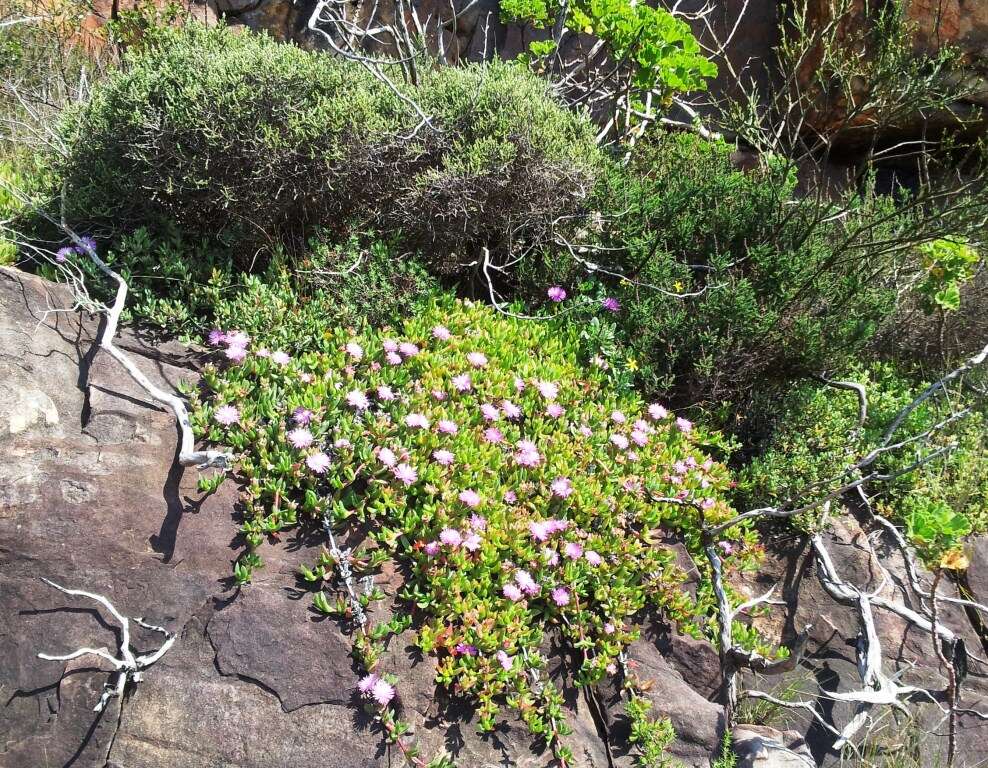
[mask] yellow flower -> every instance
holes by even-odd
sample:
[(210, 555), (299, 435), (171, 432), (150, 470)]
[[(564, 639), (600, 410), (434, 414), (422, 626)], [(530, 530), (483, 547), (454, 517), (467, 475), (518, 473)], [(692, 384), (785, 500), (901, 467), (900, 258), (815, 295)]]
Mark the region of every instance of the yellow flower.
[(674, 284), (674, 289), (677, 293), (681, 293), (683, 291), (684, 287), (682, 282), (677, 280)]
[(948, 551), (941, 557), (940, 564), (941, 567), (952, 570), (966, 570), (970, 564), (968, 558), (960, 547), (958, 547)]
[(627, 370), (632, 371), (632, 372), (637, 371), (639, 367), (637, 362), (635, 358), (628, 358), (626, 365)]

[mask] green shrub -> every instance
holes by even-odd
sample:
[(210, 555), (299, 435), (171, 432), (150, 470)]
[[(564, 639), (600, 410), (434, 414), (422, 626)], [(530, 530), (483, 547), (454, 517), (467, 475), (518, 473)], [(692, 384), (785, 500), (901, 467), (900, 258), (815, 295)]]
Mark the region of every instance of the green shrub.
[[(877, 445), (896, 415), (926, 388), (885, 363), (852, 370), (848, 377), (864, 385), (868, 394), (868, 418), (862, 431), (857, 429), (858, 399), (855, 392), (809, 382), (796, 387), (775, 410), (776, 428), (759, 455), (739, 476), (739, 506), (748, 507), (795, 502), (806, 487), (818, 484), (817, 496), (854, 479), (840, 474)], [(879, 457), (874, 468), (886, 473), (905, 468), (922, 457), (948, 445), (957, 445), (945, 456), (889, 482), (870, 484), (869, 489), (878, 490), (877, 509), (904, 523), (922, 552), (937, 557), (945, 547), (936, 537), (923, 533), (932, 527), (923, 520), (946, 521), (944, 532), (963, 529), (960, 520), (950, 523), (955, 512), (969, 528), (982, 532), (988, 530), (988, 405), (964, 392), (952, 392), (949, 397), (932, 397), (914, 410), (897, 432), (894, 442), (924, 433), (956, 411), (970, 408), (972, 413), (936, 432), (929, 442), (914, 442)]]
[(236, 261), (246, 267), (281, 241), (297, 242), (316, 226), (342, 229), (355, 221), (389, 231), (402, 226), (413, 246), (429, 246), (441, 253), (504, 243), (508, 226), (537, 233), (554, 210), (568, 210), (592, 177), (595, 155), (589, 125), (562, 110), (539, 81), (519, 67), (500, 64), (433, 71), (407, 93), (432, 113), (435, 130), (423, 125), (407, 103), (358, 64), (276, 42), (267, 37), (192, 24), (150, 32), (139, 49), (129, 52), (125, 67), (98, 87), (89, 103), (69, 116), (61, 129), (71, 152), (63, 167), (70, 218), (124, 231), (160, 220), (172, 221), (193, 237), (204, 236), (236, 248)]
[[(561, 322), (539, 324), (504, 317), (483, 306), (443, 298), (405, 322), (402, 328), (355, 333), (333, 328), (309, 351), (287, 358), (266, 339), (228, 333), (222, 342), (234, 365), (207, 368), (192, 420), (197, 433), (233, 449), (246, 484), (243, 532), (248, 548), (236, 566), (237, 579), (248, 581), (267, 537), (313, 519), (346, 531), (370, 531), (370, 539), (347, 557), (326, 552), (301, 575), (313, 585), (316, 611), (356, 618), (358, 614), (343, 585), (351, 566), (358, 581), (393, 556), (408, 570), (391, 622), (365, 625), (355, 640), (356, 657), (369, 674), (381, 675), (381, 640), (414, 624), (420, 650), (438, 657), (437, 683), (451, 686), (478, 704), (480, 729), (493, 730), (501, 706), (516, 708), (532, 730), (563, 753), (561, 695), (543, 674), (541, 687), (531, 681), (546, 666), (545, 640), (558, 632), (581, 651), (577, 681), (587, 684), (618, 673), (621, 652), (638, 634), (639, 613), (648, 605), (657, 606), (685, 632), (712, 632), (716, 605), (709, 582), (700, 584), (695, 598), (682, 588), (683, 574), (662, 537), (678, 534), (704, 571), (697, 512), (691, 507), (657, 500), (673, 496), (698, 500), (711, 523), (734, 514), (724, 500), (730, 482), (726, 467), (703, 456), (703, 445), (720, 445), (716, 436), (634, 396), (611, 391), (603, 374), (578, 365), (578, 329)], [(750, 532), (738, 527), (725, 554), (728, 568), (751, 567), (760, 551)], [(642, 749), (661, 749), (662, 729), (640, 712), (638, 737)], [(384, 599), (376, 589), (363, 602)]]

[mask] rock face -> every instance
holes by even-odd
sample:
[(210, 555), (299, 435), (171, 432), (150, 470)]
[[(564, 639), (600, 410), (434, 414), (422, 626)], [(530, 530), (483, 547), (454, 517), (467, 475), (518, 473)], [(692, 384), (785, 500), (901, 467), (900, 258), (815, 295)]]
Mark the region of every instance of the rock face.
[[(262, 548), (264, 563), (250, 586), (237, 589), (231, 582), (231, 563), (241, 547), (236, 540), (238, 490), (230, 480), (205, 499), (196, 490), (196, 473), (175, 467), (177, 436), (173, 416), (150, 401), (116, 362), (96, 347), (99, 318), (45, 309), (72, 306), (66, 290), (16, 270), (0, 269), (0, 600), (0, 690), (0, 768), (55, 766), (135, 768), (149, 766), (275, 768), (319, 765), (323, 768), (357, 768), (400, 764), (400, 756), (388, 753), (353, 693), (357, 675), (349, 654), (351, 643), (335, 622), (318, 617), (296, 575), (299, 563), (312, 564), (323, 542), (305, 533)], [(478, 735), (472, 709), (435, 686), (435, 663), (412, 648), (410, 635), (393, 639), (381, 667), (398, 674), (401, 708), (426, 756), (449, 751), (460, 768), (508, 765), (535, 768), (551, 762), (520, 721), (510, 722), (486, 739)], [(101, 716), (91, 711), (110, 675), (89, 656), (65, 663), (37, 659), (36, 653), (64, 654), (82, 646), (118, 648), (116, 623), (90, 601), (66, 596), (40, 582), (43, 576), (64, 586), (105, 594), (126, 616), (141, 616), (180, 634), (175, 645), (128, 694), (121, 708), (114, 701)], [(723, 711), (691, 688), (657, 649), (657, 636), (649, 636), (631, 652), (655, 678), (656, 713), (671, 716), (682, 734), (671, 750), (689, 766), (707, 766), (721, 739)], [(574, 732), (569, 741), (579, 768), (630, 767), (631, 755), (608, 755), (607, 727), (620, 731), (623, 717), (615, 704), (605, 713), (573, 685), (560, 655), (550, 673), (565, 695)], [(197, 378), (197, 354), (175, 343), (152, 347), (126, 331), (118, 342), (152, 378), (165, 387)], [(160, 637), (135, 627), (134, 646), (142, 652), (159, 647)], [(382, 588), (393, 595), (402, 577), (386, 571)]]

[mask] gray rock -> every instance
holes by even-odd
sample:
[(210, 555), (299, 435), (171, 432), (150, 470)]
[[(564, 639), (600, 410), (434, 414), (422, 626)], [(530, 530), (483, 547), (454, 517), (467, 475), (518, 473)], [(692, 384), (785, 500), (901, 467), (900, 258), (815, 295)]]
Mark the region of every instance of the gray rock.
[(806, 743), (798, 733), (790, 731), (782, 732), (769, 727), (753, 725), (737, 725), (732, 732), (732, 743), (739, 760), (737, 768), (816, 768), (816, 763)]

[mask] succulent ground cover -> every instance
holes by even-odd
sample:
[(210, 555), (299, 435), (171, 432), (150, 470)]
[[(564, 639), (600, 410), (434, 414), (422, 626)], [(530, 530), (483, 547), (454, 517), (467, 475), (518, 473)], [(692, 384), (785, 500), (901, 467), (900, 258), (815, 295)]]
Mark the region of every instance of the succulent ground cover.
[[(716, 604), (706, 573), (699, 527), (729, 520), (735, 514), (725, 499), (732, 483), (726, 467), (706, 453), (722, 444), (718, 435), (632, 393), (611, 388), (604, 370), (579, 364), (579, 330), (553, 320), (537, 323), (505, 317), (484, 306), (442, 296), (396, 329), (327, 331), (308, 352), (292, 356), (234, 329), (211, 333), (219, 361), (205, 370), (203, 391), (195, 395), (194, 427), (212, 443), (232, 448), (246, 483), (243, 534), (247, 547), (236, 565), (237, 580), (248, 583), (264, 539), (296, 526), (325, 525), (329, 547), (301, 576), (312, 584), (316, 610), (342, 616), (355, 630), (354, 654), (367, 673), (359, 689), (379, 715), (392, 742), (405, 731), (390, 708), (401, 682), (376, 670), (382, 639), (414, 625), (419, 649), (438, 658), (437, 680), (477, 704), (480, 730), (492, 730), (503, 706), (516, 710), (533, 733), (543, 736), (564, 764), (568, 757), (558, 738), (567, 732), (560, 694), (545, 677), (547, 638), (559, 637), (580, 661), (575, 680), (584, 686), (619, 675), (629, 696), (629, 710), (643, 755), (660, 742), (666, 730), (652, 722), (624, 665), (624, 651), (636, 638), (643, 609), (656, 607), (683, 632), (714, 637)], [(367, 581), (387, 558), (397, 558), (411, 573), (398, 599), (406, 607), (387, 623), (372, 625), (364, 608), (384, 594)], [(720, 547), (727, 570), (757, 565), (761, 550), (752, 530), (739, 526), (727, 532)], [(695, 599), (682, 587), (686, 576), (666, 540), (680, 540), (703, 575)], [(360, 528), (370, 536), (354, 551), (338, 549), (336, 536)], [(768, 655), (752, 635), (747, 644)]]

